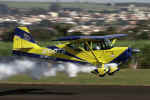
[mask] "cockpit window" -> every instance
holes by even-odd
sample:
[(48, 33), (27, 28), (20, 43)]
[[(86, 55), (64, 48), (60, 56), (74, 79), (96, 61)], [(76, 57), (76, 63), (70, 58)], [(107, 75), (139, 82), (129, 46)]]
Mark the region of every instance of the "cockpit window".
[(111, 45), (111, 41), (109, 40), (102, 40), (100, 41), (91, 41), (92, 46), (91, 44), (90, 46), (92, 50), (102, 50), (111, 49), (112, 48)]
[(102, 50), (111, 49), (112, 48), (111, 43), (111, 42), (112, 41), (108, 40), (104, 39), (106, 40), (96, 41), (84, 41), (80, 42), (82, 41), (78, 42), (74, 42), (70, 44), (68, 44), (68, 47), (75, 49), (73, 50), (84, 51), (82, 50), (89, 51), (90, 49), (95, 50)]
[(75, 50), (79, 51), (86, 50), (86, 48), (85, 50), (86, 46), (85, 42), (72, 42), (74, 43), (68, 44), (68, 48), (69, 47)]

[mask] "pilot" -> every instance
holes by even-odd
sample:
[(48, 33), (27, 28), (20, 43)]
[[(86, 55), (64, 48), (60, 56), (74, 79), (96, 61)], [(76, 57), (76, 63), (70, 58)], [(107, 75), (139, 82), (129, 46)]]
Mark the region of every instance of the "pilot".
[(101, 47), (100, 46), (96, 46), (96, 50), (101, 50)]

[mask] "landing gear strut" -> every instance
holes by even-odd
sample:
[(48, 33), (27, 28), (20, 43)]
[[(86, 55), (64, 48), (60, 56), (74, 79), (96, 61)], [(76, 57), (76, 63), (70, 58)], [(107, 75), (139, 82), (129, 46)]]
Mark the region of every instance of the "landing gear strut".
[(110, 64), (105, 64), (104, 67), (98, 68), (90, 72), (97, 75), (100, 77), (104, 77), (106, 74), (110, 75), (114, 75), (115, 72), (119, 71), (119, 68), (117, 67), (118, 65), (114, 63)]

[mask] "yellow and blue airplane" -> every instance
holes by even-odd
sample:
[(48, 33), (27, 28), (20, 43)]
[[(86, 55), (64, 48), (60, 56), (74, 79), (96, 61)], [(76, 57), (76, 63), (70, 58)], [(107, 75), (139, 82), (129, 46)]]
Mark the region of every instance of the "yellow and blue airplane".
[(60, 44), (54, 46), (46, 47), (42, 47), (38, 45), (32, 37), (27, 27), (17, 27), (15, 30), (14, 34), (13, 43), (13, 54), (15, 55), (22, 56), (26, 56), (30, 57), (46, 59), (51, 60), (60, 61), (64, 61), (78, 63), (89, 63), (94, 65), (97, 66), (97, 69), (96, 69), (91, 72), (100, 76), (104, 76), (106, 74), (112, 75), (115, 72), (119, 70), (118, 65), (123, 62), (127, 61), (132, 55), (133, 51), (131, 48), (127, 47), (114, 47), (115, 41), (116, 43), (116, 38), (127, 36), (126, 34), (118, 34), (102, 36), (69, 36), (57, 39), (53, 41), (60, 41)]

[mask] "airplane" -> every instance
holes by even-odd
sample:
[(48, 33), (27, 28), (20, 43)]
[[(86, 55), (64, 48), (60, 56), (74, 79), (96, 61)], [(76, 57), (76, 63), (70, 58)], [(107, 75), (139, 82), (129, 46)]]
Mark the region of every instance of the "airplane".
[(93, 65), (98, 67), (92, 71), (91, 72), (103, 78), (106, 74), (111, 75), (112, 75), (119, 70), (118, 66), (122, 63), (127, 61), (131, 57), (133, 52), (138, 52), (138, 50), (133, 50), (132, 48), (126, 47), (115, 47), (114, 45), (116, 42), (116, 38), (127, 36), (126, 34), (117, 34), (101, 36), (68, 36), (57, 39), (51, 41), (59, 41), (60, 44), (54, 45), (55, 46), (43, 47), (39, 46), (34, 39), (33, 39), (31, 34), (27, 27), (17, 27), (14, 32), (13, 43), (13, 47), (12, 54), (19, 56), (24, 56), (36, 58), (51, 60), (57, 61), (61, 61), (77, 63), (83, 63), (81, 64), (88, 63), (93, 64)]

